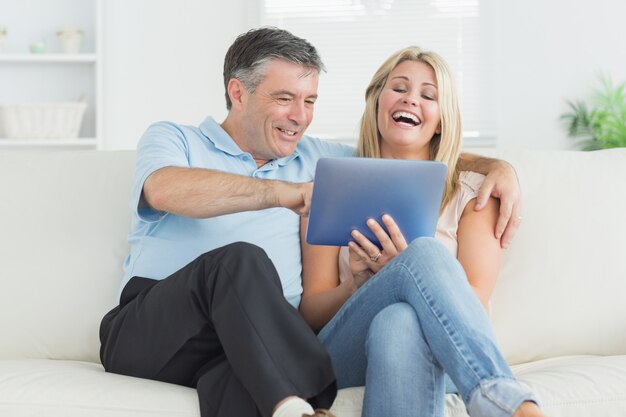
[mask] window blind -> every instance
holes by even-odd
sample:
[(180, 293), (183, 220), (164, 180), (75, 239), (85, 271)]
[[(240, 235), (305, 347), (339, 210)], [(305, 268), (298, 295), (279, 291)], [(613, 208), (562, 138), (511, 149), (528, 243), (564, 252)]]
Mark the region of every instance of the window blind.
[(260, 24), (280, 27), (308, 40), (317, 48), (329, 72), (321, 75), (314, 120), (307, 133), (315, 136), (354, 144), (358, 133), (359, 122), (364, 106), (364, 92), (375, 70), (392, 53), (411, 44), (436, 52), (444, 57), (452, 69), (459, 90), (464, 128), (464, 141), (466, 146), (495, 146), (495, 113), (491, 83), (493, 79), (492, 60), (493, 52), (488, 0), (260, 0)]

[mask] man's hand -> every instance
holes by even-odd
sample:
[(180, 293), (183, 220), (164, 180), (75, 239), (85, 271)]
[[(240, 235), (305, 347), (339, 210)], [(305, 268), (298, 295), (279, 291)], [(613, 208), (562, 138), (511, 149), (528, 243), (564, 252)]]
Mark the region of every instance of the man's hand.
[(512, 240), (521, 222), (521, 192), (517, 176), (515, 171), (511, 165), (504, 161), (497, 161), (496, 165), (492, 168), (486, 177), (478, 193), (475, 210), (479, 210), (483, 208), (491, 195), (500, 200), (500, 204), (499, 217), (495, 229), (495, 237), (501, 240), (501, 248), (506, 249)]
[(290, 209), (300, 216), (304, 217), (308, 216), (310, 205), (313, 186), (313, 182), (305, 183), (296, 183), (276, 182), (276, 186), (275, 190), (278, 202), (278, 206)]

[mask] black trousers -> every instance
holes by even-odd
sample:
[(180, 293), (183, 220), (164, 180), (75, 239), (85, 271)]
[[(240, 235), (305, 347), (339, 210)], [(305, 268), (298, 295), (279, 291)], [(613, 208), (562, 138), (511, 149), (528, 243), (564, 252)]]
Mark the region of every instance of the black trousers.
[(239, 242), (222, 247), (202, 255), (179, 271), (160, 281), (138, 277), (132, 278), (123, 290), (119, 306), (110, 311), (102, 320), (100, 331), (101, 348), (100, 355), (105, 369), (110, 372), (189, 386), (197, 389), (202, 417), (225, 417), (270, 416), (275, 405), (286, 396), (295, 395), (308, 399), (314, 407), (329, 408), (336, 395), (336, 383), (329, 356), (310, 328), (297, 311), (285, 300), (276, 270), (263, 250), (251, 244)]

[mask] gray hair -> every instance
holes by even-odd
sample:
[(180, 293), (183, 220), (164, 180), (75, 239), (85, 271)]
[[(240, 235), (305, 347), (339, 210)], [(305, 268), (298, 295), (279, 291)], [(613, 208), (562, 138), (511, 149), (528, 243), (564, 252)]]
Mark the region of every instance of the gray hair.
[(277, 59), (300, 65), (309, 68), (318, 72), (325, 71), (325, 67), (314, 46), (304, 39), (298, 37), (285, 30), (272, 27), (265, 27), (251, 30), (238, 36), (226, 53), (223, 72), (226, 102), (226, 106), (229, 111), (232, 105), (228, 92), (228, 82), (233, 78), (239, 79), (249, 93), (253, 93), (265, 77), (267, 65), (273, 60)]

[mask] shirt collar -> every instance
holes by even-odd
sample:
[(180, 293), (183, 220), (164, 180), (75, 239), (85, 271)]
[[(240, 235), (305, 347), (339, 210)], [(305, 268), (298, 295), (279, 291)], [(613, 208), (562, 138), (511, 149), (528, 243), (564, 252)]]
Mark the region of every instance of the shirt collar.
[[(234, 156), (238, 156), (244, 153), (236, 143), (224, 129), (209, 115), (202, 123), (199, 128), (206, 138), (214, 144), (217, 149)], [(280, 166), (284, 166), (301, 155), (296, 147), (296, 150), (291, 154), (285, 157), (275, 160), (276, 164)]]
[(202, 123), (199, 128), (206, 138), (214, 144), (217, 149), (234, 156), (240, 155), (244, 153), (236, 143), (230, 136), (213, 118), (209, 116)]
[(285, 157), (277, 159), (276, 162), (279, 166), (284, 166), (286, 165), (293, 160), (299, 157), (300, 155), (298, 149), (296, 148), (293, 153)]

